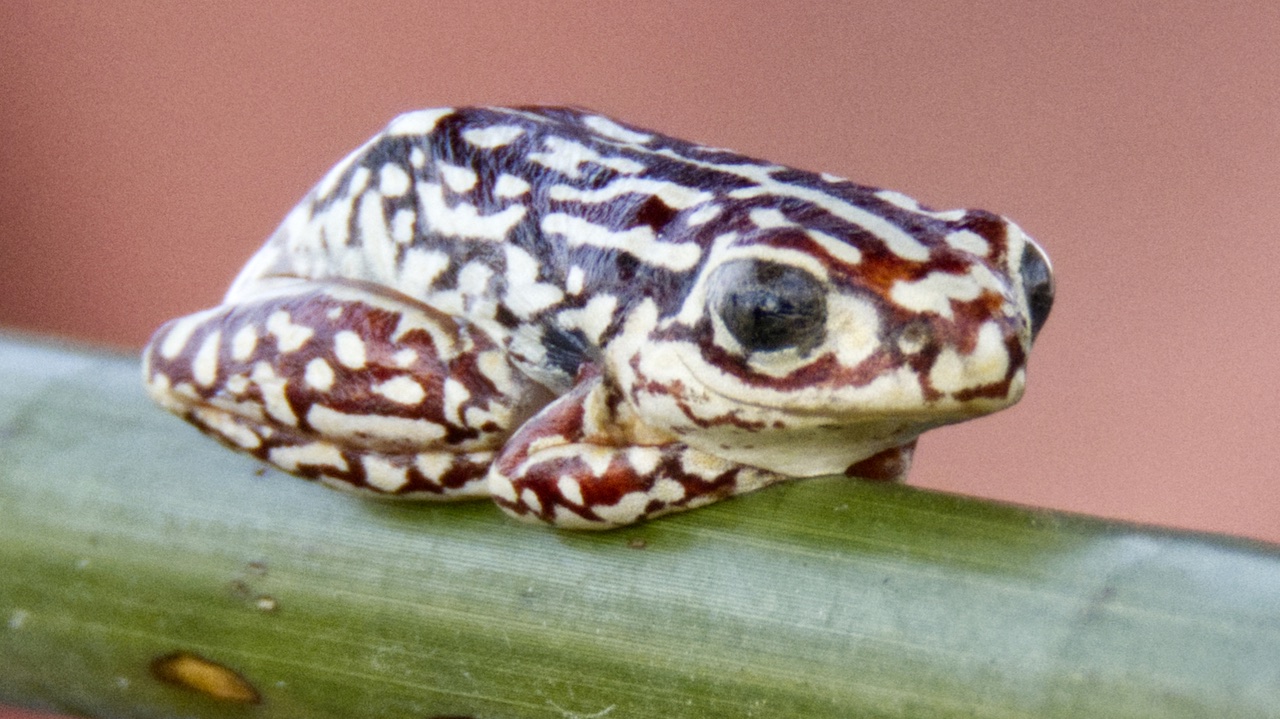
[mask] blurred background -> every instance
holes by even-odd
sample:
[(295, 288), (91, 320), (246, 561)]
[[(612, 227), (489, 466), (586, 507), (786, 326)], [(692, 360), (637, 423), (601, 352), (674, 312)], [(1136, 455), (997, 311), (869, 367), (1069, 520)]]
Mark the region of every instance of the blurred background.
[(1260, 2), (839, 2), (715, 3), (465, 2), (299, 3), (234, 1), (206, 4), (150, 2), (77, 3), (48, 0), (0, 4), (0, 326), (133, 351), (162, 320), (215, 304), (238, 268), (324, 170), (401, 111), (444, 104), (576, 104), (665, 133), (905, 192), (936, 208), (981, 207), (1010, 216), (1040, 241), (1056, 263), (1058, 302), (1033, 354), (1028, 396), (1011, 411), (925, 436), (912, 477), (916, 485), (1044, 507), (1280, 542), (1280, 84), (1280, 4)]

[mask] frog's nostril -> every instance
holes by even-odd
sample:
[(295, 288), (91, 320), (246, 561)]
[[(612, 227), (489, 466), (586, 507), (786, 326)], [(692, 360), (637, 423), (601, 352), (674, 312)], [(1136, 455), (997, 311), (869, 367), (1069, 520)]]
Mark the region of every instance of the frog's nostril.
[(1021, 261), (1021, 274), (1030, 317), (1032, 336), (1033, 341), (1045, 323), (1052, 307), (1054, 296), (1054, 282), (1050, 261), (1042, 249), (1028, 237)]
[(903, 326), (898, 332), (897, 341), (898, 347), (904, 354), (911, 355), (919, 353), (932, 345), (935, 341), (933, 330), (927, 322), (922, 319), (918, 319)]

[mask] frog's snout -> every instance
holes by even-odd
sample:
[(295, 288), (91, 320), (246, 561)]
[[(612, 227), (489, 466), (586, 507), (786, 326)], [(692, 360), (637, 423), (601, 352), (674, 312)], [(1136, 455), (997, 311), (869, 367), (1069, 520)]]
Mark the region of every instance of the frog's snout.
[(1020, 271), (1023, 283), (1023, 288), (1029, 313), (1033, 342), (1050, 314), (1054, 298), (1054, 283), (1052, 269), (1048, 256), (1038, 244), (1027, 238), (1021, 261)]

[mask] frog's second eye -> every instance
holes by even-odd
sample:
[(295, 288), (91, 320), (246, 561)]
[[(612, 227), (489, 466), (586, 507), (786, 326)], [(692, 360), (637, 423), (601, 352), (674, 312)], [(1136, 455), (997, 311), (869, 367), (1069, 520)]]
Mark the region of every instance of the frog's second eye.
[(718, 267), (709, 278), (710, 290), (708, 297), (709, 308), (720, 317), (728, 331), (746, 352), (769, 351), (797, 348), (803, 355), (820, 343), (825, 335), (826, 309), (826, 292), (822, 283), (810, 273), (794, 266), (760, 260), (735, 260)]
[(1045, 323), (1052, 307), (1054, 296), (1054, 284), (1052, 270), (1048, 257), (1039, 246), (1028, 238), (1021, 261), (1021, 272), (1030, 315), (1033, 340)]

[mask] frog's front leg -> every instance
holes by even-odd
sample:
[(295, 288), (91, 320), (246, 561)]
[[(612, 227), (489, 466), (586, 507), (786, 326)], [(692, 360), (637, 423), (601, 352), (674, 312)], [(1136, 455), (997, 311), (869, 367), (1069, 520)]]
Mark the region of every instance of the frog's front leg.
[(526, 521), (540, 521), (572, 529), (609, 529), (672, 512), (691, 509), (788, 478), (783, 475), (731, 462), (695, 449), (619, 417), (618, 397), (599, 376), (588, 378), (530, 419), (510, 439), (489, 470), (489, 490), (495, 502), (511, 515)]
[(292, 280), (271, 289), (248, 293), (218, 307), (170, 322), (160, 329), (145, 352), (144, 377), (149, 393), (161, 404), (234, 449), (246, 452), (291, 473), (342, 488), (416, 498), (456, 498), (484, 496), (487, 466), (511, 429), (548, 398), (511, 368), (497, 344), (477, 328), (394, 292), (364, 284)]

